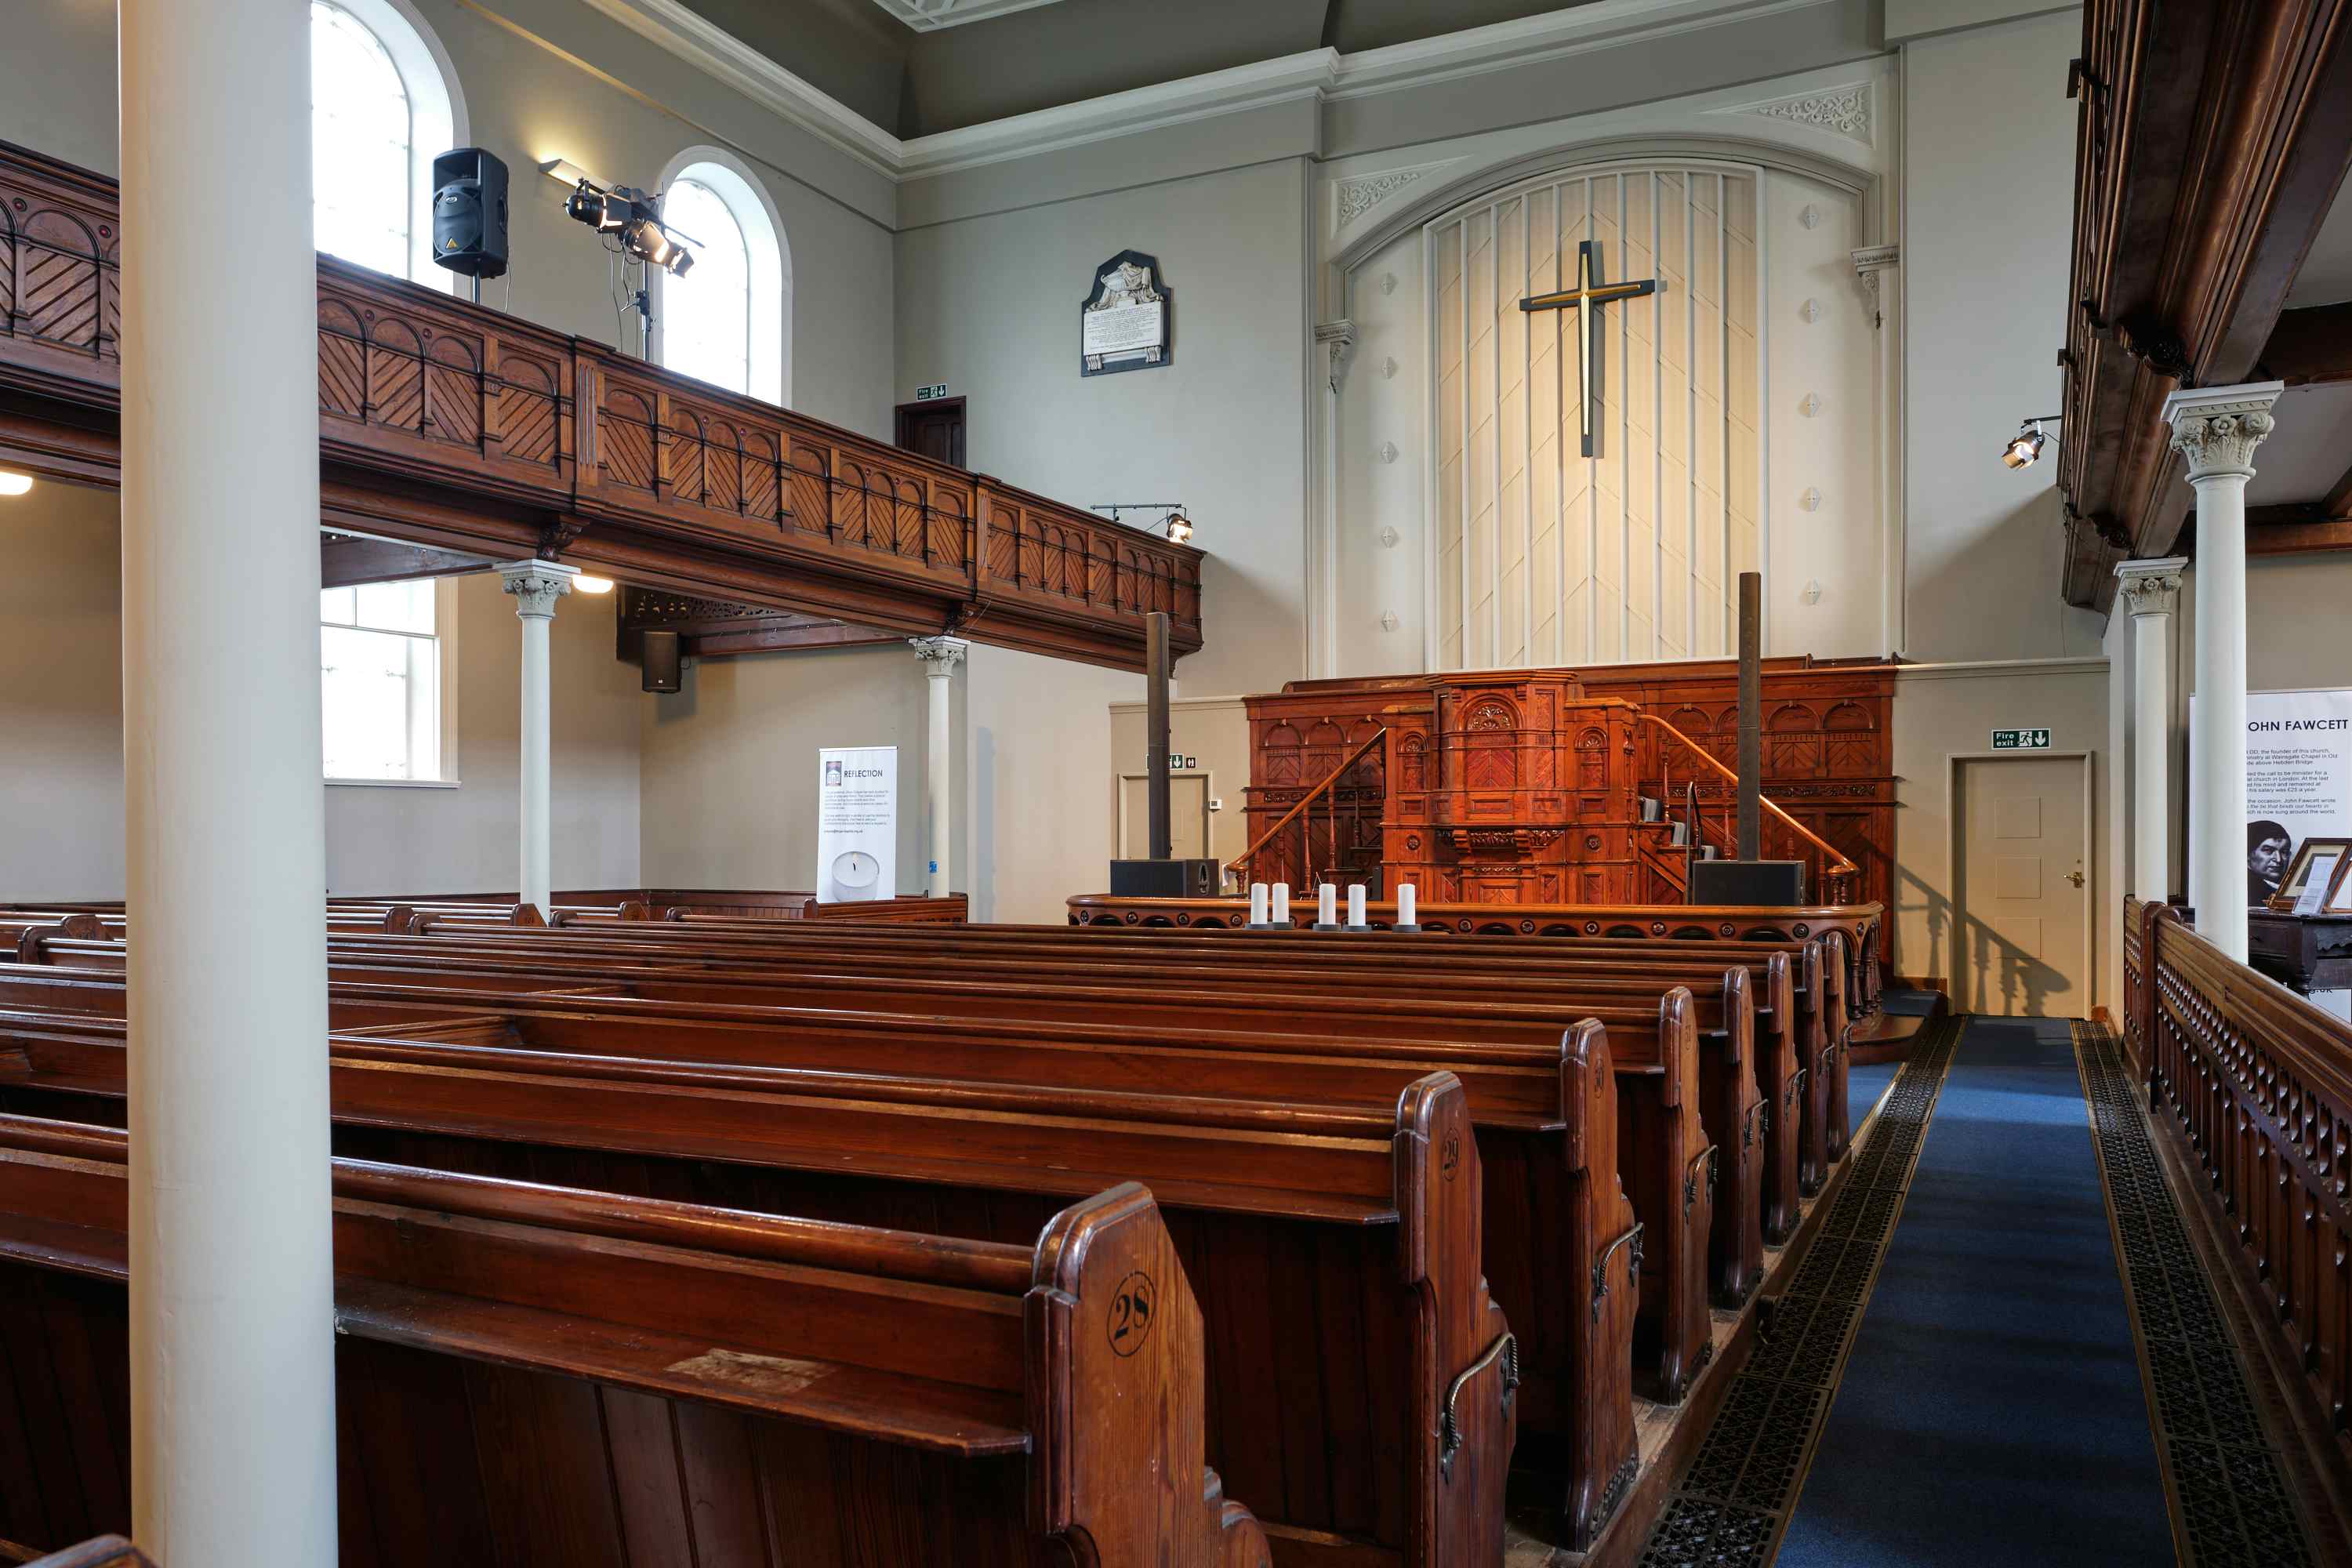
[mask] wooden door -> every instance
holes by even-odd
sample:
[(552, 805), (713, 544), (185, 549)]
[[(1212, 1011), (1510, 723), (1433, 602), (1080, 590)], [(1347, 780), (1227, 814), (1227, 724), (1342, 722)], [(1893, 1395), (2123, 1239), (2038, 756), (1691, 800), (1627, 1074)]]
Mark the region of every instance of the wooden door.
[(896, 413), (896, 446), (956, 467), (965, 467), (965, 398), (957, 397), (929, 400), (898, 406)]
[[(1206, 858), (1209, 854), (1209, 773), (1186, 771), (1171, 773), (1171, 856), (1179, 859)], [(1128, 774), (1121, 778), (1120, 841), (1123, 858), (1144, 858), (1150, 856), (1149, 830), (1148, 774)]]
[(2090, 884), (2087, 757), (2021, 757), (1964, 760), (1958, 763), (1955, 808), (1960, 826), (1950, 946), (1955, 1004), (1968, 1010), (1999, 1016), (2085, 1017), (2091, 1009)]

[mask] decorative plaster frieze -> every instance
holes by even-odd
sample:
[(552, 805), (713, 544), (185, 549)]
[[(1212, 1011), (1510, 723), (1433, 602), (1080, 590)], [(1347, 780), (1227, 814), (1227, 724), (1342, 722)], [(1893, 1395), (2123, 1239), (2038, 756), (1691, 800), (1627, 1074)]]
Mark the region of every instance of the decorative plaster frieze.
[(1446, 160), (1436, 163), (1339, 180), (1334, 184), (1332, 233), (1339, 234), (1397, 193), (1459, 160)]
[(1873, 145), (1873, 100), (1871, 84), (1864, 82), (1717, 110), (1714, 113), (1762, 116), (1826, 131), (1866, 145)]

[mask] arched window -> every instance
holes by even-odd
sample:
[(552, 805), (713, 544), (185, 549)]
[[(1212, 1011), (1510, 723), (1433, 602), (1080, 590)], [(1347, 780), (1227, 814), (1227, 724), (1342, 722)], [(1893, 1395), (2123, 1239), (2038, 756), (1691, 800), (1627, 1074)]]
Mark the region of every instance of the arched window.
[(677, 159), (663, 183), (663, 217), (671, 229), (692, 241), (696, 264), (682, 277), (655, 274), (656, 355), (663, 365), (711, 384), (782, 405), (789, 398), (790, 266), (779, 220), (770, 198), (740, 160), (713, 149), (698, 149)]
[(457, 144), (463, 121), (441, 53), (397, 0), (312, 0), (311, 12), (314, 222), (318, 249), (387, 273), (446, 286), (453, 276), (431, 265), (431, 161)]

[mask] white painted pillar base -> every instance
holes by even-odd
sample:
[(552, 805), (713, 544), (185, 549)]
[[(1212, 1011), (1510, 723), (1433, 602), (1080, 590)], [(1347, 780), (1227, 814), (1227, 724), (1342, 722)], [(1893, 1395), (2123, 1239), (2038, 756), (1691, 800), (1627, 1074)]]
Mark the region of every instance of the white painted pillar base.
[(2245, 485), (2252, 476), (2252, 451), (2274, 426), (2271, 408), (2284, 387), (2276, 381), (2175, 393), (2164, 406), (2173, 447), (2188, 460), (2188, 479), (2197, 491), (2195, 721), (2190, 760), (2189, 889), (2198, 931), (2241, 963), (2248, 955), (2245, 694), (2246, 683)]
[(2172, 890), (2170, 739), (2173, 707), (2172, 671), (2175, 616), (2186, 557), (2119, 562), (2120, 595), (2133, 620), (2133, 832), (2128, 886), (2143, 901), (2164, 902)]
[(140, 1547), (172, 1568), (302, 1568), (335, 1562), (338, 1542), (325, 954), (315, 279), (311, 210), (309, 8), (282, 0), (120, 0), (122, 590), (128, 968), (129, 1215), (131, 1521)]
[(522, 631), (520, 734), (520, 832), (519, 882), (520, 901), (535, 905), (543, 917), (551, 911), (551, 721), (550, 633), (557, 599), (569, 593), (579, 568), (535, 558), (499, 567), (507, 593), (514, 596)]
[(946, 897), (953, 887), (951, 804), (952, 800), (952, 761), (951, 685), (954, 668), (964, 659), (970, 644), (961, 638), (937, 637), (910, 640), (910, 645), (926, 665), (929, 686), (929, 722), (927, 753), (928, 869), (927, 892), (932, 898)]

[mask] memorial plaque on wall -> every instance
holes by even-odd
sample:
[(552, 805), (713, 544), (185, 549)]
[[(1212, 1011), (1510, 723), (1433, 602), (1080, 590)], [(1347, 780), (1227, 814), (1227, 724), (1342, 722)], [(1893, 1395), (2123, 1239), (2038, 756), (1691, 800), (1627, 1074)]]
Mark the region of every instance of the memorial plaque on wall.
[(1172, 358), (1172, 291), (1160, 281), (1156, 257), (1127, 249), (1097, 267), (1092, 289), (1081, 310), (1081, 374), (1087, 376), (1167, 365)]

